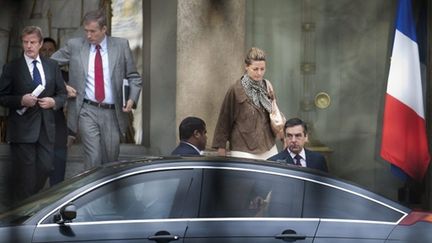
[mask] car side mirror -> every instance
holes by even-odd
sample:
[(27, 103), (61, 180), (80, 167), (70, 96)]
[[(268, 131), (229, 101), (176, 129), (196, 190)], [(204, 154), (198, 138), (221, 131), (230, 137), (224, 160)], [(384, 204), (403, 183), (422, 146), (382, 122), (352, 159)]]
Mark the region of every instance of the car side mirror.
[(63, 224), (71, 221), (76, 218), (77, 212), (76, 206), (73, 204), (68, 204), (64, 206), (59, 210), (59, 213), (54, 215), (54, 222), (59, 224)]

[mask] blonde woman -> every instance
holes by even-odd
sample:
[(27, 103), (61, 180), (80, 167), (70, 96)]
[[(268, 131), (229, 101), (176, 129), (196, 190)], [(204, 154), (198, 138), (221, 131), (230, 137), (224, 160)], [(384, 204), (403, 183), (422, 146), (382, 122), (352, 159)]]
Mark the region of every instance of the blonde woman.
[[(266, 159), (278, 153), (275, 143), (275, 136), (272, 131), (270, 124), (269, 115), (272, 106), (264, 79), (264, 75), (266, 70), (266, 56), (264, 51), (253, 46), (248, 52), (245, 59), (245, 74), (229, 88), (225, 96), (220, 112), (214, 135), (212, 147), (217, 149), (220, 156), (225, 156), (242, 157), (260, 159)], [(227, 142), (229, 142), (229, 150), (227, 153)]]

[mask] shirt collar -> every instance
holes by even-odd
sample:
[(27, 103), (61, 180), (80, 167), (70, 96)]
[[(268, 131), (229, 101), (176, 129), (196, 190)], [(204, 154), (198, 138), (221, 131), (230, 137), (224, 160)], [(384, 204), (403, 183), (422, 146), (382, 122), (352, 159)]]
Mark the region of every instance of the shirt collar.
[(24, 54), (24, 56), (25, 60), (28, 65), (33, 65), (32, 61), (33, 62), (35, 60), (37, 60), (41, 65), (41, 60), (39, 54), (36, 59), (33, 59)]
[(202, 151), (200, 150), (194, 145), (190, 143), (185, 141), (181, 141), (181, 143), (183, 143), (187, 144), (193, 148), (201, 155), (202, 155)]
[[(101, 46), (101, 51), (104, 52), (107, 50), (107, 36), (105, 35), (104, 39), (102, 41), (99, 45)], [(96, 44), (91, 44), (91, 49), (94, 53), (96, 50)]]
[[(304, 147), (300, 152), (299, 154), (303, 160), (306, 160), (305, 151)], [(292, 159), (293, 158), (294, 160), (294, 157), (296, 154), (292, 152), (287, 148), (288, 151)]]

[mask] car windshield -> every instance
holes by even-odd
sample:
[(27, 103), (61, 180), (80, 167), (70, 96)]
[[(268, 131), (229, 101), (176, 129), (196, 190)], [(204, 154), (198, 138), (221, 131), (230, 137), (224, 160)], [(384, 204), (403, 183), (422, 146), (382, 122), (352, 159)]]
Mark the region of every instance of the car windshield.
[(94, 173), (101, 169), (95, 169), (75, 176), (55, 186), (33, 196), (28, 198), (18, 205), (14, 206), (10, 208), (6, 211), (0, 214), (0, 226), (14, 225), (23, 223), (27, 219), (45, 207), (59, 200), (69, 193), (86, 185), (98, 179), (102, 175), (99, 173)]

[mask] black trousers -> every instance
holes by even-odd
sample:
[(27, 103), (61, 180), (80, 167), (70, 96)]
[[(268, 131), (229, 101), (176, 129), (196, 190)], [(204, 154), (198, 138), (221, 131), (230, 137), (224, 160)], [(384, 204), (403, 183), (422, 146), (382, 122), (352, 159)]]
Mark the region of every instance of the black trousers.
[(63, 181), (65, 177), (66, 166), (67, 156), (67, 143), (68, 131), (65, 116), (62, 108), (54, 112), (55, 118), (56, 129), (55, 130), (54, 156), (53, 164), (54, 170), (50, 173), (49, 178), (49, 182), (50, 186), (52, 186)]
[(45, 130), (42, 125), (38, 141), (34, 143), (10, 143), (11, 155), (12, 160), (10, 185), (12, 201), (20, 201), (40, 191), (44, 186), (49, 174), (53, 169), (52, 160), (53, 162), (54, 148), (54, 143), (50, 142), (48, 138)]

